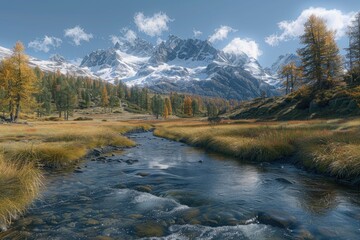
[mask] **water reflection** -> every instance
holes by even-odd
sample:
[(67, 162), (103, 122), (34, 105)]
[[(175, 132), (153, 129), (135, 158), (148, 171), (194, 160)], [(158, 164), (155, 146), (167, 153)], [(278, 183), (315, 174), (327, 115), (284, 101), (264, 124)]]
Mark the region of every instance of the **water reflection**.
[[(259, 165), (242, 163), (178, 143), (157, 138), (148, 133), (132, 135), (139, 146), (125, 151), (123, 155), (113, 157), (116, 161), (106, 163), (89, 161), (84, 163), (82, 174), (64, 173), (48, 178), (47, 188), (41, 201), (36, 202), (34, 207), (4, 235), (0, 233), (0, 238), (13, 239), (20, 236), (30, 239), (87, 239), (91, 238), (136, 239), (145, 236), (161, 236), (167, 239), (296, 239), (312, 238), (319, 239), (357, 239), (360, 225), (360, 195), (355, 190), (339, 186), (317, 175), (309, 174), (290, 165), (276, 163)], [(137, 162), (125, 163), (131, 159)]]

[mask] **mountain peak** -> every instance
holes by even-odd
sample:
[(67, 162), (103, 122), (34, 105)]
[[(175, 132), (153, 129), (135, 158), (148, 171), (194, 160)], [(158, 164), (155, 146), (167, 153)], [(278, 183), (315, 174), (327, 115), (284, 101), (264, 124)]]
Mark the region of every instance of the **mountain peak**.
[(208, 62), (215, 59), (217, 55), (218, 51), (207, 42), (209, 41), (205, 41), (198, 39), (191, 39), (193, 38), (186, 39), (182, 39), (174, 35), (169, 35), (168, 39), (160, 44), (156, 48), (153, 56), (151, 57), (150, 61), (155, 64), (164, 63), (175, 60), (175, 59), (197, 61), (204, 61)]
[(62, 56), (58, 54), (56, 54), (52, 55), (49, 59), (51, 61), (59, 63), (63, 63), (67, 62), (65, 58)]
[(295, 66), (300, 66), (301, 64), (301, 60), (299, 56), (293, 53), (286, 53), (288, 54), (280, 55), (277, 59), (271, 66), (269, 70), (271, 74), (276, 75), (282, 67), (292, 62), (293, 62), (297, 65)]
[(120, 49), (121, 46), (119, 42), (116, 42), (116, 44), (114, 46), (115, 49)]

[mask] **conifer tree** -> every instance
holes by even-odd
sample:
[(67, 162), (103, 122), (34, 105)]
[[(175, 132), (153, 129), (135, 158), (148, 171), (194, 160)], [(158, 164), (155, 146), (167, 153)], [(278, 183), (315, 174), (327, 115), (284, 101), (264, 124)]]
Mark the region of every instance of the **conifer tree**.
[(164, 104), (163, 117), (165, 119), (167, 119), (169, 114), (169, 112), (168, 108), (166, 104)]
[(199, 109), (199, 107), (198, 100), (194, 98), (193, 100), (192, 98), (192, 105), (191, 103), (193, 115), (194, 117), (197, 113), (198, 115)]
[(168, 111), (168, 115), (172, 115), (172, 109), (171, 102), (169, 98), (165, 98), (165, 105)]
[(106, 111), (107, 106), (108, 108), (109, 103), (109, 99), (107, 90), (105, 86), (104, 86), (101, 93), (101, 105), (105, 110)]
[(24, 47), (21, 42), (17, 42), (13, 49), (13, 54), (7, 59), (3, 60), (1, 67), (0, 79), (1, 83), (0, 84), (5, 92), (7, 102), (9, 109), (10, 121), (16, 122), (18, 118), (22, 107), (23, 107), (27, 104), (31, 104), (33, 99), (33, 95), (36, 91), (35, 85), (36, 77), (33, 71), (28, 64), (28, 56), (24, 54)]
[(153, 114), (156, 116), (157, 120), (159, 117), (163, 112), (164, 106), (164, 102), (161, 96), (157, 94), (156, 94), (152, 97), (151, 102), (152, 110)]
[(295, 89), (299, 84), (302, 76), (302, 72), (300, 68), (298, 68), (294, 62), (292, 62), (288, 64), (283, 66), (280, 71), (280, 76), (286, 79), (285, 80), (284, 82), (286, 94), (293, 92)]
[(328, 30), (324, 21), (324, 20), (312, 14), (304, 25), (304, 34), (300, 37), (301, 43), (305, 46), (297, 51), (301, 58), (303, 70), (303, 76), (313, 84), (318, 89), (325, 89), (334, 85), (340, 78), (342, 65), (341, 58), (339, 54), (339, 50), (334, 39), (334, 33)]
[(350, 80), (350, 84), (356, 83), (359, 84), (360, 82), (360, 12), (358, 12), (355, 16), (355, 17), (348, 29), (349, 45), (347, 49), (347, 55), (346, 55), (348, 63), (349, 69)]
[(193, 111), (192, 106), (192, 101), (191, 97), (187, 96), (186, 96), (184, 100), (184, 114), (190, 116), (192, 116)]

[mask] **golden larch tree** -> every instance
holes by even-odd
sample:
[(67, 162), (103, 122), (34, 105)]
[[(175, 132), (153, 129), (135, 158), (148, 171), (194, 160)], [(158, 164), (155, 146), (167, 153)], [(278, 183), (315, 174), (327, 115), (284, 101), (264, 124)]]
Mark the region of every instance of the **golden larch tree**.
[(184, 100), (184, 114), (185, 114), (189, 116), (193, 115), (192, 114), (192, 101), (191, 97), (187, 96), (186, 96)]
[(3, 60), (1, 64), (0, 73), (0, 84), (5, 92), (5, 96), (6, 102), (8, 106), (9, 111), (10, 121), (15, 122), (18, 120), (19, 115), (22, 108), (32, 103), (33, 103), (33, 95), (36, 91), (36, 86), (35, 88), (37, 78), (34, 73), (33, 69), (30, 68), (29, 63), (28, 56), (24, 52), (24, 47), (21, 42), (17, 42), (13, 49), (13, 54), (8, 58)]
[(109, 105), (109, 98), (108, 93), (105, 85), (102, 90), (101, 97), (101, 103), (102, 107), (106, 110), (106, 109)]

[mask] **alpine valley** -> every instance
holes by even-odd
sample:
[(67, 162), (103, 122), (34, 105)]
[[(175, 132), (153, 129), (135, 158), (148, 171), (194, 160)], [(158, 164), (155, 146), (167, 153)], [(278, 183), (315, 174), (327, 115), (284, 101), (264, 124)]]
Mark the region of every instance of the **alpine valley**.
[[(108, 49), (94, 51), (84, 57), (79, 66), (69, 62), (59, 55), (54, 55), (48, 60), (39, 60), (30, 56), (30, 66), (38, 66), (41, 70), (49, 72), (59, 71), (64, 74), (97, 78), (112, 82), (117, 79), (131, 86), (147, 87), (155, 92), (162, 93), (176, 92), (193, 94), (212, 97), (243, 100), (259, 97), (264, 93), (268, 96), (276, 96), (281, 94), (281, 82), (277, 75), (278, 68), (292, 61), (298, 61), (297, 56), (293, 54), (282, 56), (269, 68), (263, 68), (255, 59), (248, 56), (244, 53), (240, 54), (228, 53), (213, 47), (209, 41), (196, 39), (182, 39), (171, 34), (167, 40), (155, 46), (142, 39), (137, 38), (132, 41), (121, 39)], [(0, 59), (11, 55), (11, 50), (0, 47)]]

